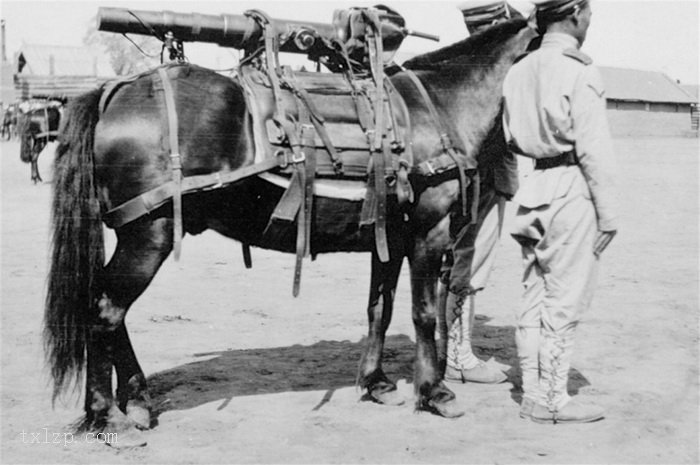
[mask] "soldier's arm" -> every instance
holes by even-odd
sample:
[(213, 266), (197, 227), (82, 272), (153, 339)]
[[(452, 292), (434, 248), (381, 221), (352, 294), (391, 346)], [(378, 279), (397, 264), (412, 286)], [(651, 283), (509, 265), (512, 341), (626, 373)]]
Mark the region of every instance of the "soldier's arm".
[[(615, 172), (616, 166), (614, 153), (606, 115), (606, 104), (602, 82), (598, 70), (594, 67), (589, 65), (584, 67), (578, 79), (572, 96), (571, 107), (576, 145), (576, 151), (580, 161), (580, 165), (589, 187), (596, 210), (599, 230), (605, 232), (611, 232), (617, 230), (617, 198)], [(603, 250), (607, 244), (608, 239), (603, 245)]]

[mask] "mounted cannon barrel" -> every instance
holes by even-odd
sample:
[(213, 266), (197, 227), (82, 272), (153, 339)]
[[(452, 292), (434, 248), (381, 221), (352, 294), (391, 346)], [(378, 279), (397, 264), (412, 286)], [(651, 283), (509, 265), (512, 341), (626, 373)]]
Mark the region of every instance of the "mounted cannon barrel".
[[(170, 11), (142, 11), (120, 8), (106, 8), (102, 7), (98, 10), (97, 29), (104, 32), (126, 33), (146, 35), (155, 35), (162, 39), (169, 31), (181, 42), (205, 42), (238, 49), (246, 49), (260, 41), (264, 30), (252, 17), (232, 14), (210, 15), (194, 13), (178, 13)], [(276, 20), (270, 25), (278, 36), (288, 38), (314, 33), (324, 37), (334, 37), (334, 29), (331, 24), (315, 23), (290, 20)], [(296, 53), (305, 53), (307, 49), (301, 49), (297, 43), (309, 45), (309, 38), (305, 41), (287, 41), (282, 51)]]
[[(98, 11), (97, 20), (97, 29), (106, 32), (154, 35), (161, 39), (170, 33), (179, 41), (213, 43), (221, 46), (247, 50), (259, 44), (263, 37), (263, 29), (259, 23), (250, 16), (229, 14), (211, 15), (195, 13), (178, 13), (170, 11), (141, 11), (122, 8), (101, 7)], [(342, 40), (344, 34), (342, 29), (345, 25), (335, 23), (331, 24), (302, 21), (273, 19), (269, 25), (276, 36), (280, 38), (280, 51), (294, 53), (307, 53), (314, 45), (318, 38), (338, 38)], [(411, 35), (434, 40), (439, 40), (434, 36), (405, 29), (403, 18), (393, 12), (382, 12), (379, 15), (381, 26), (381, 34), (385, 50), (396, 50), (405, 36)]]

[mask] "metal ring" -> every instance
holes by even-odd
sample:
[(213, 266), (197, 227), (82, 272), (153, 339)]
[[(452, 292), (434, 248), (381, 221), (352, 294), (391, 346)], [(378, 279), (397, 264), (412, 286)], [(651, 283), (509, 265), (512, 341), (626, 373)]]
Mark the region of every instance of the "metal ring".
[(274, 152), (274, 156), (277, 157), (283, 157), (283, 162), (280, 166), (280, 168), (284, 169), (284, 168), (288, 167), (289, 163), (287, 152), (281, 149), (279, 149)]

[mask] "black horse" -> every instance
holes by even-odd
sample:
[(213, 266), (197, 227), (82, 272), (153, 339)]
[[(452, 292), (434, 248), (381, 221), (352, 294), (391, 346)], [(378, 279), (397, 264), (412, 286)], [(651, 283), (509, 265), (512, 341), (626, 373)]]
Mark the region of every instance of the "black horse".
[(20, 158), (23, 162), (31, 164), (31, 181), (35, 183), (43, 182), (38, 169), (38, 159), (40, 154), (49, 142), (57, 140), (61, 116), (59, 106), (52, 103), (45, 103), (39, 106), (21, 114), (18, 121), (18, 132), (20, 139)]
[[(171, 165), (164, 146), (163, 100), (153, 92), (157, 79), (152, 72), (119, 87), (102, 114), (98, 108), (104, 89), (98, 89), (74, 100), (68, 109), (56, 157), (53, 209), (53, 245), (45, 317), (45, 341), (54, 382), (54, 398), (86, 369), (85, 427), (120, 432), (119, 441), (149, 426), (150, 418), (146, 379), (134, 353), (124, 321), (127, 310), (144, 291), (173, 248), (173, 211), (171, 202), (116, 229), (117, 247), (105, 266), (102, 224), (105, 212), (171, 180)], [(449, 245), (449, 215), (461, 208), (460, 183), (455, 175), (437, 182), (415, 187), (417, 197), (405, 216), (393, 196), (387, 203), (387, 224), (390, 260), (382, 263), (375, 249), (373, 231), (359, 227), (362, 202), (316, 196), (313, 203), (312, 254), (346, 251), (372, 252), (371, 279), (368, 308), (369, 334), (357, 377), (368, 396), (380, 403), (399, 403), (396, 385), (383, 373), (381, 361), (385, 335), (392, 316), (395, 289), (404, 256), (409, 259), (412, 290), (412, 312), (416, 333), (415, 384), (417, 407), (450, 417), (460, 415), (453, 393), (443, 384), (435, 343), (437, 282), (443, 252)], [(442, 120), (449, 122), (463, 149), (476, 155), (484, 171), (495, 158), (506, 152), (501, 125), (501, 85), (506, 72), (535, 34), (523, 20), (511, 20), (450, 46), (406, 62), (424, 85)], [(255, 151), (242, 87), (236, 81), (195, 66), (170, 67), (179, 116), (179, 143), (186, 177), (252, 165)], [(263, 231), (284, 190), (256, 175), (217, 189), (183, 196), (184, 230), (191, 235), (210, 229), (253, 246), (288, 252), (295, 251), (294, 237), (266, 241)], [(400, 70), (390, 78), (408, 106), (411, 120), (415, 164), (441, 154), (438, 131), (425, 101), (405, 71)], [(112, 385), (112, 369), (117, 373), (116, 400)]]

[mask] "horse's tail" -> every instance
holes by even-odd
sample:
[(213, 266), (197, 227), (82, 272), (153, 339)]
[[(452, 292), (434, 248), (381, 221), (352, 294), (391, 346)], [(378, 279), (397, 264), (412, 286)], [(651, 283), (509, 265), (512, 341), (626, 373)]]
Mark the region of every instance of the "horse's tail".
[(95, 181), (93, 145), (95, 129), (99, 116), (98, 106), (102, 91), (101, 87), (72, 100), (66, 112), (56, 152), (53, 183), (51, 264), (48, 281), (44, 322), (44, 347), (53, 380), (53, 400), (74, 380), (77, 387), (82, 376), (86, 353), (90, 313), (99, 292), (99, 273), (104, 264), (104, 243), (98, 196)]
[(17, 130), (20, 140), (20, 160), (25, 163), (30, 163), (32, 159), (32, 152), (34, 139), (31, 128), (31, 117), (27, 114), (19, 118)]

